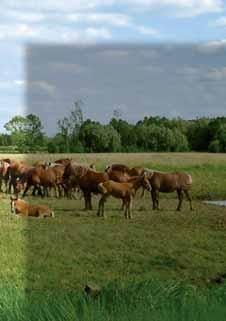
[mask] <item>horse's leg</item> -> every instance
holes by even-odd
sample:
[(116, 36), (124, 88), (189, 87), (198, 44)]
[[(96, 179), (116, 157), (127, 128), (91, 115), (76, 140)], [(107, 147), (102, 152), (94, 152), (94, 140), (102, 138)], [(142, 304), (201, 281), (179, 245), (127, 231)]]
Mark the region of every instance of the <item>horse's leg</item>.
[(132, 213), (132, 203), (133, 199), (131, 197), (128, 203), (129, 217), (129, 219), (132, 219), (133, 218)]
[(101, 216), (100, 212), (101, 210), (102, 202), (103, 196), (102, 196), (99, 201), (98, 206), (97, 216)]
[(8, 194), (11, 194), (12, 180), (12, 178), (10, 178), (9, 183), (8, 190)]
[(0, 192), (3, 192), (2, 187), (2, 182), (3, 180), (1, 176), (0, 181)]
[(105, 194), (102, 198), (102, 205), (101, 203), (102, 209), (102, 217), (106, 218), (105, 211), (105, 203), (107, 199), (107, 197)]
[(30, 187), (30, 186), (28, 183), (22, 195), (22, 199), (23, 198), (27, 195), (26, 194), (28, 191)]
[(160, 210), (159, 201), (159, 191), (157, 190), (155, 191), (156, 197), (156, 199), (157, 209)]
[(8, 178), (4, 178), (3, 180), (4, 180), (5, 189), (5, 193), (7, 193), (8, 183)]
[(122, 210), (123, 212), (125, 205), (125, 201), (126, 200), (122, 199), (122, 205), (120, 210)]
[[(54, 187), (54, 193), (56, 198), (58, 198), (57, 189), (57, 185), (55, 183), (53, 187)], [(59, 195), (59, 197), (60, 197), (60, 196)]]
[(177, 208), (177, 211), (180, 211), (181, 209), (182, 204), (183, 200), (183, 191), (181, 190), (177, 190), (177, 193), (179, 201)]
[(92, 210), (92, 196), (90, 191), (88, 194), (88, 209), (91, 210)]
[(151, 193), (152, 200), (153, 206), (153, 210), (156, 210), (156, 194), (154, 190), (152, 188)]
[(190, 204), (190, 210), (193, 210), (192, 199), (190, 195), (188, 190), (184, 190), (184, 192)]
[(124, 200), (125, 208), (124, 215), (127, 220), (128, 217), (128, 200)]
[(86, 191), (83, 191), (84, 200), (85, 202), (85, 206), (84, 210), (88, 210), (88, 196)]
[(145, 188), (143, 186), (141, 194), (141, 198), (144, 198), (145, 196)]
[(32, 192), (32, 196), (35, 196), (36, 190), (37, 192), (37, 187), (35, 185)]
[(58, 197), (61, 198), (63, 195), (63, 189), (61, 184), (57, 184), (58, 193)]
[(46, 193), (45, 187), (44, 186), (42, 191), (42, 187), (39, 185), (37, 185), (38, 190), (38, 194), (41, 195), (42, 199), (43, 198), (45, 197), (45, 193)]

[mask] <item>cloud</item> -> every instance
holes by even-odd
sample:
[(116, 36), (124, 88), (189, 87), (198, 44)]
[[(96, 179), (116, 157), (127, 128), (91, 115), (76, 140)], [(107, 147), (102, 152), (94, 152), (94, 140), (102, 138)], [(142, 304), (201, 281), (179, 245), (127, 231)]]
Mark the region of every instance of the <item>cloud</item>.
[(126, 59), (129, 54), (130, 53), (126, 50), (120, 49), (105, 49), (100, 51), (99, 50), (98, 55), (105, 57), (104, 58), (114, 59), (115, 57), (116, 59), (119, 58), (121, 60), (124, 56)]
[(6, 41), (15, 40), (26, 40), (44, 42), (60, 43), (61, 42), (65, 43), (80, 42), (92, 42), (101, 39), (111, 39), (111, 33), (108, 29), (103, 27), (99, 28), (87, 27), (89, 28), (77, 29), (63, 26), (45, 25), (40, 26), (38, 25), (20, 24), (16, 24), (6, 24), (0, 25), (0, 40), (8, 40)]
[(117, 27), (122, 27), (129, 26), (131, 22), (131, 18), (128, 15), (116, 13), (78, 13), (74, 14), (69, 14), (64, 17), (67, 19), (73, 22), (78, 22), (99, 24), (103, 24), (111, 25)]
[(6, 40), (13, 39), (20, 38), (20, 39), (37, 37), (39, 34), (39, 33), (38, 29), (35, 29), (26, 24), (3, 24), (1, 25), (0, 26), (0, 40), (3, 40), (8, 39)]
[(37, 80), (39, 81), (33, 81), (28, 83), (28, 87), (31, 88), (44, 91), (51, 95), (55, 92), (56, 88), (55, 86), (51, 84), (46, 81), (42, 80)]
[(225, 50), (226, 48), (226, 39), (220, 39), (222, 40), (211, 41), (197, 45), (196, 47), (195, 45), (195, 50), (201, 53), (211, 54), (215, 54), (217, 51), (221, 50)]
[(126, 7), (127, 11), (136, 11), (157, 10), (161, 9), (169, 11), (170, 9), (170, 13), (179, 17), (190, 17), (205, 14), (222, 12), (224, 7), (224, 0), (116, 0), (72, 0), (68, 1), (50, 0), (46, 0), (38, 3), (34, 0), (24, 1), (23, 3), (16, 0), (1, 0), (1, 8), (4, 8), (12, 10), (21, 10), (22, 12), (28, 10), (48, 13), (53, 12), (64, 13), (79, 12), (92, 11), (105, 8), (109, 11), (115, 7), (120, 7), (118, 6)]
[(23, 80), (14, 80), (14, 84), (19, 85), (17, 86), (21, 86), (25, 84), (25, 81)]
[(42, 14), (41, 12), (37, 12), (27, 11), (26, 12), (17, 10), (9, 10), (7, 9), (2, 11), (2, 17), (4, 17), (19, 21), (20, 22), (30, 23), (34, 23), (42, 21), (46, 18), (46, 15)]
[(225, 80), (226, 78), (226, 66), (224, 67), (218, 68), (214, 68), (209, 71), (206, 76), (207, 78), (211, 80), (218, 81)]
[(142, 26), (136, 26), (135, 29), (140, 33), (144, 35), (155, 36), (159, 34), (159, 31), (153, 28)]
[(215, 26), (220, 27), (226, 27), (226, 17), (224, 17), (226, 16), (222, 17), (216, 20), (215, 25)]
[(0, 89), (10, 89), (10, 87), (13, 91), (15, 88), (15, 86), (22, 86), (26, 83), (25, 82), (24, 80), (0, 80)]
[(175, 0), (125, 0), (129, 5), (141, 10), (152, 10), (161, 8), (162, 9), (169, 10), (171, 14), (180, 17), (191, 17), (211, 13), (215, 13), (222, 12), (224, 8), (224, 0), (179, 0), (181, 1)]
[(76, 11), (89, 10), (94, 9), (99, 6), (102, 5), (106, 5), (108, 6), (114, 3), (114, 1), (108, 0), (72, 0), (68, 1), (52, 0), (47, 0), (39, 2), (35, 0), (23, 1), (23, 3), (16, 0), (3, 0), (1, 1), (1, 5), (4, 9), (4, 7), (12, 9), (30, 10), (34, 10), (46, 12), (52, 11), (71, 12), (72, 10)]
[(80, 64), (72, 63), (63, 63), (57, 62), (59, 63), (51, 63), (49, 67), (57, 71), (73, 73), (79, 73), (84, 71), (85, 70), (84, 66), (78, 65)]
[(90, 27), (86, 29), (85, 32), (86, 37), (93, 39), (98, 39), (99, 37), (103, 39), (110, 39), (112, 37), (111, 33), (108, 29), (104, 28), (94, 28)]

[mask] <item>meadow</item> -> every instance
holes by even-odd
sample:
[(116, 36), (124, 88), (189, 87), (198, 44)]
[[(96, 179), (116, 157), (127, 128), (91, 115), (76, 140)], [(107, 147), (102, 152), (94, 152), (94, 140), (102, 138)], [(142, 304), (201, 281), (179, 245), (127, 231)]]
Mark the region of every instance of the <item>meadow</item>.
[[(226, 199), (226, 154), (177, 153), (144, 154), (78, 154), (50, 155), (44, 154), (22, 155), (1, 155), (1, 158), (26, 159), (31, 163), (37, 160), (53, 160), (64, 157), (69, 157), (85, 163), (94, 163), (98, 170), (103, 170), (108, 163), (124, 163), (130, 166), (142, 166), (166, 171), (183, 170), (191, 174), (193, 178), (193, 186), (192, 193), (195, 210), (191, 212), (186, 201), (181, 212), (176, 212), (177, 199), (175, 194), (160, 195), (161, 211), (152, 212), (150, 196), (147, 192), (143, 199), (138, 194), (134, 202), (133, 220), (125, 220), (120, 209), (121, 202), (111, 198), (106, 204), (106, 219), (96, 217), (98, 196), (94, 196), (94, 211), (83, 212), (84, 203), (82, 199), (73, 200), (49, 198), (44, 199), (28, 197), (29, 202), (36, 204), (49, 204), (55, 211), (55, 219), (24, 219), (11, 215), (10, 210), (9, 195), (1, 193), (0, 224), (1, 228), (0, 241), (0, 281), (0, 319), (9, 320), (150, 320), (150, 316), (155, 320), (226, 320), (226, 287), (222, 276), (226, 273), (226, 208), (204, 204), (203, 200)], [(85, 296), (83, 289), (87, 283), (102, 286), (103, 292), (99, 299), (93, 300)]]

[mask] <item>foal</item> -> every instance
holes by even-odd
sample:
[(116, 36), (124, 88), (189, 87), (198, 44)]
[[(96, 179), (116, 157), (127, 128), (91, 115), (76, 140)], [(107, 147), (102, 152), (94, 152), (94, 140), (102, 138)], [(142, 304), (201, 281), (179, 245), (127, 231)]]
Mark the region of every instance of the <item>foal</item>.
[(102, 196), (99, 202), (98, 210), (97, 215), (105, 217), (104, 210), (104, 204), (109, 196), (112, 196), (116, 198), (122, 199), (124, 206), (125, 204), (125, 209), (124, 214), (126, 219), (128, 218), (132, 219), (132, 202), (137, 190), (142, 186), (148, 190), (151, 191), (151, 186), (149, 182), (148, 177), (144, 174), (143, 176), (139, 176), (131, 177), (127, 182), (123, 183), (121, 183), (110, 180), (103, 182), (98, 185), (98, 189), (102, 195)]

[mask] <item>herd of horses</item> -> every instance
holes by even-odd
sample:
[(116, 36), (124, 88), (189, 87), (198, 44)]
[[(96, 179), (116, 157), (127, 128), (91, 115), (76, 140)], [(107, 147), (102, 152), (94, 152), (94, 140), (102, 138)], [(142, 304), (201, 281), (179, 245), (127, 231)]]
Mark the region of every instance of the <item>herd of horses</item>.
[[(85, 204), (85, 210), (92, 210), (92, 194), (100, 194), (97, 216), (105, 216), (105, 212), (104, 208), (108, 197), (112, 196), (122, 200), (122, 208), (124, 211), (125, 218), (132, 218), (132, 203), (138, 189), (143, 187), (143, 194), (146, 189), (151, 195), (153, 206), (153, 210), (159, 209), (159, 192), (168, 193), (177, 192), (178, 198), (178, 202), (177, 211), (181, 210), (184, 194), (190, 203), (190, 209), (193, 210), (190, 192), (192, 185), (192, 176), (183, 172), (166, 173), (142, 167), (135, 167), (131, 168), (123, 164), (113, 164), (106, 166), (105, 171), (97, 171), (94, 165), (81, 164), (71, 159), (65, 158), (50, 162), (39, 161), (32, 165), (24, 160), (18, 160), (4, 159), (0, 160), (0, 190), (9, 194), (14, 194), (10, 197), (12, 212), (26, 216), (32, 216), (41, 217), (54, 216), (54, 212), (46, 206), (30, 205), (22, 199), (28, 194), (32, 188), (32, 196), (39, 195), (42, 197), (48, 197), (54, 189), (54, 196), (58, 198), (64, 197), (71, 198), (75, 198), (78, 191), (82, 192)], [(21, 199), (18, 197), (22, 193)]]

